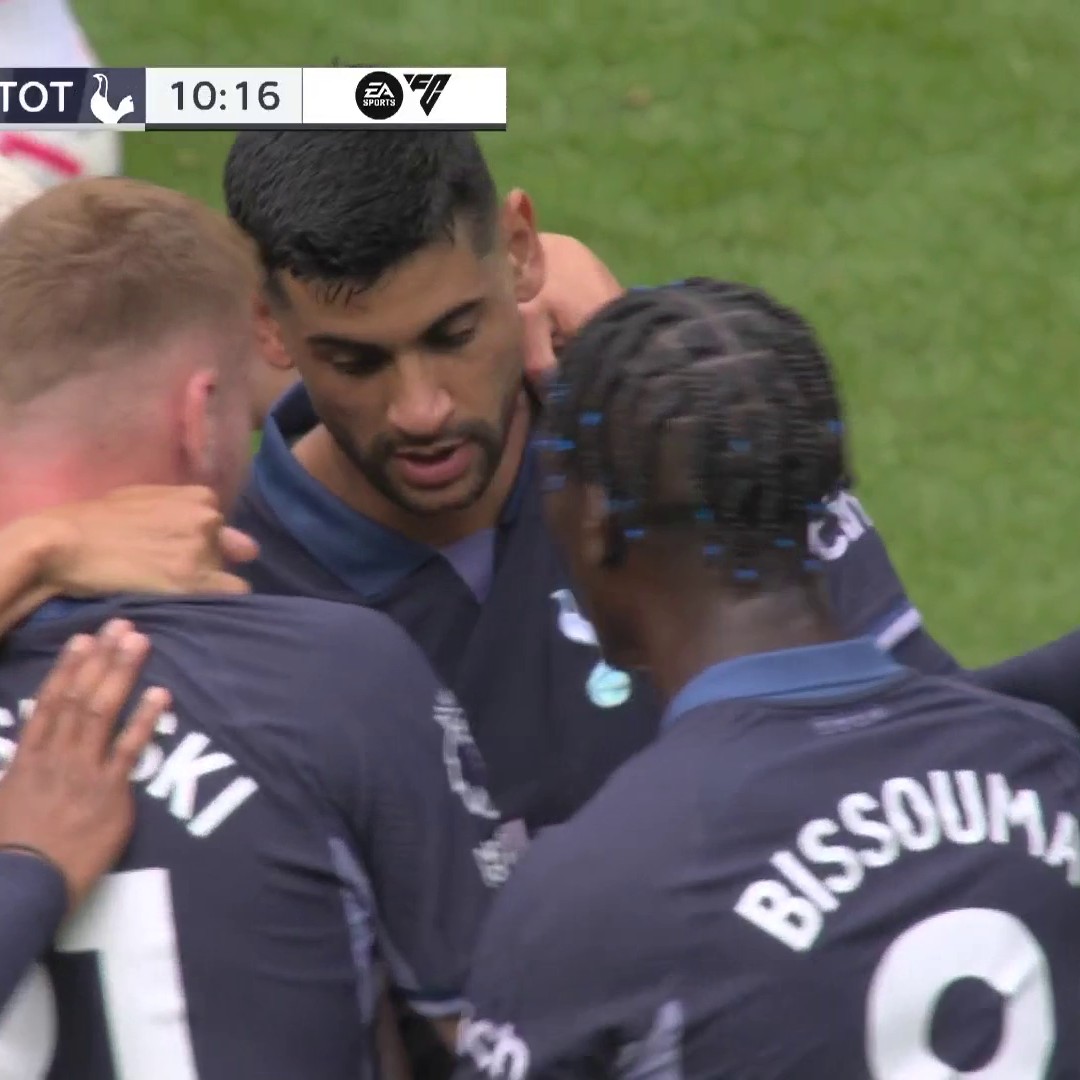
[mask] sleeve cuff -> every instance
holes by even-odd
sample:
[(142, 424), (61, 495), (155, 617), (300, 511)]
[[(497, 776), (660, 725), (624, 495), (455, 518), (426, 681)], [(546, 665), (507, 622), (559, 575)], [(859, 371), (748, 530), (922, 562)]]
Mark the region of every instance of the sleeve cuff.
[(0, 850), (0, 1011), (5, 1007), (11, 995), (30, 967), (46, 953), (63, 920), (68, 906), (67, 886), (63, 876), (57, 868), (44, 859), (31, 854)]
[(66, 913), (69, 901), (66, 881), (58, 868), (44, 858), (28, 853), (0, 850), (0, 904), (4, 909), (32, 911), (36, 917), (35, 921), (47, 943), (56, 932)]
[(899, 644), (922, 627), (921, 613), (909, 603), (891, 613), (877, 624), (870, 632), (879, 650), (883, 652), (890, 652)]
[(27, 851), (0, 848), (0, 877), (5, 883), (12, 882), (12, 888), (20, 887), (41, 898), (42, 904), (47, 900), (58, 908), (61, 917), (66, 910), (68, 901), (66, 880), (57, 866), (46, 857)]

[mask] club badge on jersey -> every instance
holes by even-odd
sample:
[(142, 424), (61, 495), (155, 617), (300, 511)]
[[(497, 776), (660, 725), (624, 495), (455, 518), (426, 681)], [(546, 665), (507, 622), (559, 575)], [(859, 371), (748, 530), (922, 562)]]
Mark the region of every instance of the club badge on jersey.
[[(432, 717), (443, 731), (443, 759), (449, 787), (473, 817), (499, 822), (501, 816), (491, 799), (486, 787), (486, 769), (470, 730), (465, 713), (452, 692), (443, 689), (436, 696)], [(513, 867), (527, 846), (528, 838), (523, 821), (513, 820), (500, 824), (491, 838), (474, 848), (474, 856), (483, 881), (491, 888), (498, 888), (508, 880)]]
[[(627, 673), (614, 668), (601, 659), (592, 669), (585, 684), (585, 691), (590, 701), (599, 708), (607, 709), (619, 707), (630, 699), (632, 692), (632, 679)], [(557, 606), (557, 625), (560, 632), (566, 639), (584, 646), (599, 649), (599, 642), (594, 627), (580, 612), (576, 599), (569, 589), (559, 589), (549, 595)]]

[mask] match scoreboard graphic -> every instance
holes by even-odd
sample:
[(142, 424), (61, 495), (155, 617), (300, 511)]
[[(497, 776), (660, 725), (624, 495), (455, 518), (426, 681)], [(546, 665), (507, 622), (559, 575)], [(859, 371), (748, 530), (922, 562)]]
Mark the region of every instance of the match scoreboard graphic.
[(346, 67), (318, 68), (99, 68), (0, 69), (0, 130), (82, 130), (103, 126), (119, 131), (277, 129), (382, 127), (399, 129), (505, 130), (507, 123), (506, 68), (385, 69)]

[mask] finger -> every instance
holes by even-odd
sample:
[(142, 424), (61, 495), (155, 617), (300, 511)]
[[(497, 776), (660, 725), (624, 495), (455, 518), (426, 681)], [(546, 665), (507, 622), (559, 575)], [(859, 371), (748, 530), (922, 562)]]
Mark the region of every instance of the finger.
[(74, 745), (81, 741), (87, 721), (90, 704), (97, 689), (109, 668), (115, 661), (115, 656), (120, 643), (133, 628), (126, 620), (111, 620), (100, 629), (94, 640), (93, 648), (81, 668), (68, 683), (62, 706), (58, 711), (54, 724), (53, 738), (56, 744)]
[(207, 571), (201, 578), (195, 591), (199, 594), (208, 595), (224, 594), (231, 595), (246, 595), (251, 591), (250, 586), (246, 581), (236, 575), (223, 571)]
[(132, 714), (113, 744), (110, 765), (125, 781), (132, 772), (153, 735), (159, 720), (164, 711), (170, 707), (172, 698), (168, 690), (161, 687), (151, 687), (144, 692)]
[(131, 695), (150, 650), (150, 641), (144, 634), (128, 631), (106, 655), (106, 664), (97, 685), (90, 690), (82, 710), (80, 747), (90, 760), (97, 762), (108, 756), (106, 752), (121, 711)]
[(173, 487), (167, 487), (160, 490), (179, 492), (179, 497), (198, 504), (215, 508), (219, 508), (219, 499), (217, 493), (210, 487), (203, 485), (188, 485), (179, 488)]
[(235, 528), (226, 526), (221, 528), (219, 536), (219, 545), (222, 556), (227, 563), (244, 563), (249, 562), (257, 558), (260, 550), (257, 542), (246, 534)]
[(178, 504), (217, 507), (218, 501), (216, 494), (209, 487), (194, 485), (181, 486), (169, 485), (134, 485), (116, 489), (109, 497), (109, 501), (132, 502), (140, 504), (149, 502), (157, 506), (168, 504)]
[(68, 689), (95, 647), (94, 638), (84, 633), (70, 638), (40, 688), (36, 700), (36, 704), (23, 730), (20, 740), (20, 748), (31, 750), (40, 748), (49, 742), (53, 734), (55, 721), (65, 705)]

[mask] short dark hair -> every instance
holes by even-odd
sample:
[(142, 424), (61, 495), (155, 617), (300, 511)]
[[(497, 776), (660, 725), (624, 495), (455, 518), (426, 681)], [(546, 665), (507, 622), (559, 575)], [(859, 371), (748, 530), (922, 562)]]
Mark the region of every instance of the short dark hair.
[(840, 402), (831, 366), (808, 323), (758, 288), (697, 277), (673, 286), (631, 291), (602, 309), (565, 348), (546, 412), (548, 446), (561, 454), (566, 470), (580, 480), (604, 487), (617, 525), (630, 540), (653, 528), (673, 526), (698, 530), (706, 557), (730, 568), (737, 579), (751, 581), (778, 566), (799, 571), (817, 568), (807, 551), (808, 525), (824, 513), (824, 501), (849, 483)]
[(366, 288), (404, 259), (437, 240), (451, 240), (460, 222), (470, 225), (477, 249), (486, 252), (493, 241), (497, 206), (496, 186), (473, 132), (354, 131), (248, 132), (237, 135), (227, 159), (224, 178), (225, 199), (230, 216), (254, 241), (268, 276), (284, 270), (306, 280), (347, 280), (356, 287)]

